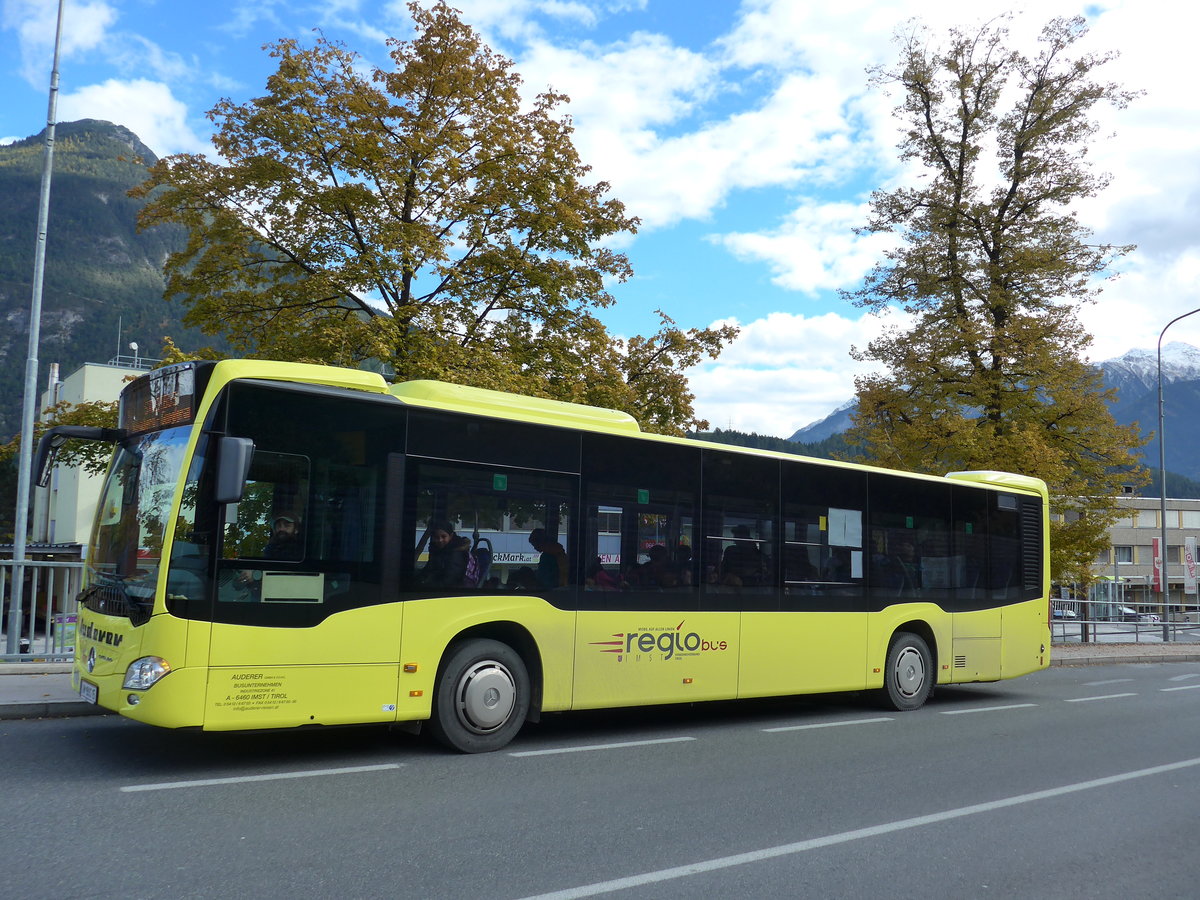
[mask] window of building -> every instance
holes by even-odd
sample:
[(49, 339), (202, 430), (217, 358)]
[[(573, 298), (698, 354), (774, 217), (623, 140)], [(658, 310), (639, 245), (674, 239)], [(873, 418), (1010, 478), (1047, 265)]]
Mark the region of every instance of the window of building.
[(1116, 546), (1113, 548), (1115, 555), (1115, 559), (1118, 564), (1132, 564), (1134, 561), (1133, 546)]
[(1192, 529), (1200, 529), (1200, 509), (1188, 509), (1180, 511), (1181, 521), (1182, 527)]

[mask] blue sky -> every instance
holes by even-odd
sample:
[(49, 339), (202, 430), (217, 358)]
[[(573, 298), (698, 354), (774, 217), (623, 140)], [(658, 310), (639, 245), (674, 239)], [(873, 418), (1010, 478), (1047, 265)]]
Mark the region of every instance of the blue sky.
[[(736, 320), (743, 334), (716, 362), (690, 373), (698, 409), (713, 425), (786, 436), (852, 397), (854, 375), (862, 370), (848, 352), (873, 338), (887, 322), (841, 302), (837, 289), (853, 289), (887, 246), (886, 239), (856, 237), (870, 191), (913, 178), (896, 163), (892, 100), (867, 87), (866, 67), (895, 59), (892, 35), (912, 16), (940, 31), (951, 25), (973, 27), (1006, 9), (1017, 11), (1012, 42), (1032, 49), (1034, 33), (1053, 15), (1086, 14), (1091, 25), (1087, 50), (1121, 52), (1104, 76), (1146, 93), (1126, 111), (1101, 110), (1105, 136), (1090, 149), (1093, 162), (1114, 177), (1107, 192), (1077, 210), (1100, 239), (1140, 245), (1081, 318), (1095, 337), (1092, 358), (1100, 362), (1136, 347), (1152, 349), (1169, 319), (1200, 305), (1200, 102), (1190, 64), (1199, 13), (1165, 0), (1084, 4), (1046, 0), (1023, 13), (1021, 3), (853, 0), (828, 5), (798, 0), (459, 0), (455, 5), (493, 48), (511, 58), (533, 93), (550, 85), (569, 94), (579, 152), (643, 225), (638, 235), (622, 242), (636, 276), (613, 289), (618, 303), (604, 318), (618, 334), (646, 333), (655, 327), (658, 307), (686, 328)], [(384, 38), (409, 36), (406, 5), (375, 0), (215, 0), (195, 5), (166, 0), (68, 0), (60, 75), (59, 121), (92, 116), (126, 125), (157, 153), (209, 152), (207, 112), (221, 96), (240, 102), (261, 94), (273, 66), (261, 45), (284, 37), (310, 40), (315, 27), (374, 62), (384, 61)], [(0, 0), (0, 141), (26, 137), (45, 126), (56, 0)], [(1200, 344), (1199, 315), (1172, 327), (1167, 338)]]

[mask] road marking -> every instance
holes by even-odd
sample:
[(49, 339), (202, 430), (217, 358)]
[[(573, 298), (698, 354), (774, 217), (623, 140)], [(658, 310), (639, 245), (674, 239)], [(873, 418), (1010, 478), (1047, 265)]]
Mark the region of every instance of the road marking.
[(1194, 684), (1192, 685), (1185, 685), (1161, 689), (1159, 691), (1166, 692), (1194, 689), (1200, 689), (1200, 684)]
[(877, 717), (866, 719), (819, 723), (791, 726), (774, 727), (761, 730), (767, 733), (777, 733), (804, 730), (827, 728), (848, 725), (856, 725), (869, 724), (893, 721), (894, 717)]
[(1196, 673), (1191, 673), (1172, 677), (1167, 680), (1172, 681), (1182, 681), (1191, 679), (1196, 678), (1200, 678), (1200, 674)]
[(1030, 703), (1024, 703), (1022, 704), (1016, 704), (986, 707), (956, 709), (939, 711), (942, 715), (955, 715), (982, 712), (1000, 711), (1004, 710), (1036, 707), (1038, 704)]
[(826, 836), (644, 873), (637, 875), (531, 896), (524, 900), (574, 900), (683, 878), (695, 875), (797, 854), (809, 851), (940, 823), (973, 815), (990, 812), (1193, 767), (1200, 766), (1200, 757), (1034, 792)]
[(1090, 697), (1067, 699), (1063, 702), (1079, 703), (1077, 702), (1087, 702), (1137, 696), (1137, 693), (1117, 693), (1119, 694), (1106, 695)]
[(400, 768), (402, 764), (380, 764), (375, 765), (289, 772), (257, 775), (160, 783), (122, 786), (119, 790), (123, 792), (137, 792), (246, 783), (251, 782), (280, 780), (348, 774), (387, 770)]
[(1112, 679), (1085, 683), (1085, 686), (1089, 687), (1102, 686), (1111, 684), (1128, 683), (1135, 680), (1131, 678), (1124, 678), (1120, 679)]
[(512, 752), (507, 755), (514, 757), (528, 757), (605, 750), (673, 743), (695, 741), (696, 737), (684, 737), (611, 743), (596, 745), (590, 745), (529, 751)]

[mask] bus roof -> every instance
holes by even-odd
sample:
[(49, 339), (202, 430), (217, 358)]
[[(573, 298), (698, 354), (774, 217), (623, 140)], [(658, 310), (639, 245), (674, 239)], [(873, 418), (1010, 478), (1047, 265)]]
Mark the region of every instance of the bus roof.
[(390, 394), (411, 405), (447, 408), (468, 413), (567, 427), (635, 434), (642, 433), (635, 418), (624, 412), (592, 406), (428, 380), (417, 380), (395, 384), (388, 389)]
[[(225, 360), (216, 364), (224, 370), (222, 381), (238, 378), (268, 379), (320, 384), (389, 395), (407, 405), (562, 427), (635, 436), (664, 442), (689, 444), (704, 443), (692, 439), (642, 432), (633, 415), (618, 410), (430, 380), (414, 380), (390, 385), (378, 374), (328, 366), (257, 360)], [(1047, 487), (1042, 479), (1001, 471), (962, 471), (948, 473), (944, 476), (887, 469), (862, 463), (809, 457), (799, 454), (717, 443), (712, 445), (724, 450), (783, 459), (803, 459), (834, 467), (880, 469), (916, 478), (959, 481), (1036, 494), (1048, 499)]]

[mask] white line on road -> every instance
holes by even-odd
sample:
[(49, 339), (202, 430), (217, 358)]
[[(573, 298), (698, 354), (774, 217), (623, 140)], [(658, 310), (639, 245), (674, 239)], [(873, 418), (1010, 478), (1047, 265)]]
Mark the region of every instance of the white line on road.
[(974, 815), (1017, 806), (1193, 767), (1200, 766), (1200, 757), (1187, 760), (1029, 793), (817, 838), (640, 874), (529, 897), (524, 900), (575, 900), (687, 877), (694, 875), (801, 853), (867, 838), (875, 837)]
[(369, 772), (401, 768), (401, 764), (380, 764), (376, 765), (313, 770), (197, 780), (122, 786), (120, 792), (138, 792), (245, 783), (251, 782), (292, 779)]
[(987, 712), (1036, 707), (1038, 704), (1030, 703), (1025, 703), (1021, 704), (1016, 704), (997, 706), (938, 711), (944, 715), (956, 715), (981, 712)]
[(1196, 673), (1188, 673), (1190, 674), (1178, 675), (1167, 680), (1172, 681), (1182, 681), (1196, 678), (1200, 678), (1200, 674)]
[(765, 733), (775, 733), (835, 727), (850, 725), (856, 725), (869, 724), (893, 721), (893, 717), (876, 717), (866, 719), (819, 723), (791, 726), (774, 727), (762, 729)]
[(1136, 696), (1136, 693), (1117, 693), (1119, 694), (1106, 695), (1090, 697), (1066, 699), (1064, 702), (1074, 703), (1113, 699)]
[(1200, 684), (1194, 684), (1192, 685), (1185, 685), (1161, 689), (1159, 691), (1166, 692), (1194, 689), (1200, 689)]
[(507, 755), (514, 757), (528, 757), (625, 748), (693, 741), (697, 739), (693, 737), (677, 737), (673, 738), (623, 742), (549, 749), (530, 751), (511, 752)]
[(1084, 686), (1089, 687), (1103, 686), (1105, 685), (1123, 683), (1128, 683), (1135, 680), (1131, 678), (1122, 678), (1120, 679), (1112, 679), (1085, 683)]

